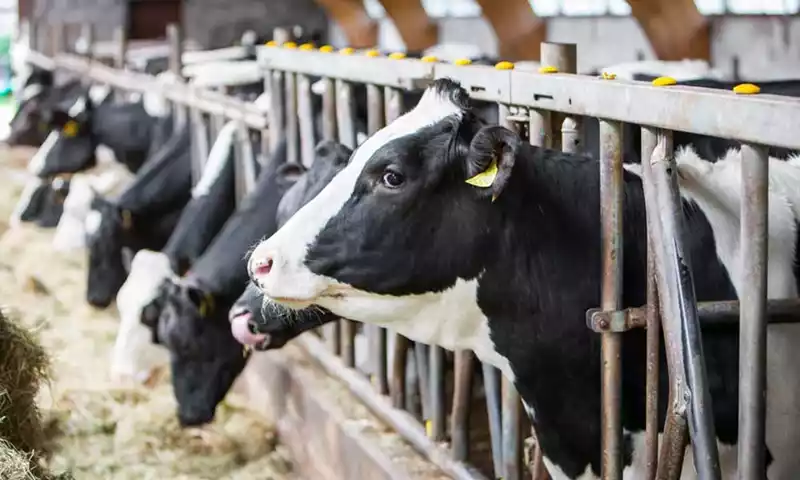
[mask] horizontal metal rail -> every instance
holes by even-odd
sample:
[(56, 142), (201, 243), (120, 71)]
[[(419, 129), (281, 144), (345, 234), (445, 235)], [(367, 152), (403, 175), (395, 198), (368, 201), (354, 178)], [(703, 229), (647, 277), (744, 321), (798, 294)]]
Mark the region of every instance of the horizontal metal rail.
[(800, 150), (800, 99), (765, 94), (743, 96), (730, 92), (713, 89), (681, 86), (657, 87), (645, 82), (613, 81), (579, 75), (508, 70), (499, 70), (492, 67), (472, 65), (467, 67), (409, 59), (398, 60), (275, 47), (258, 47), (258, 60), (265, 69), (329, 77), (349, 81), (408, 89), (422, 88), (435, 78), (450, 77), (461, 82), (473, 98), (576, 115), (590, 116), (672, 130), (678, 130)]

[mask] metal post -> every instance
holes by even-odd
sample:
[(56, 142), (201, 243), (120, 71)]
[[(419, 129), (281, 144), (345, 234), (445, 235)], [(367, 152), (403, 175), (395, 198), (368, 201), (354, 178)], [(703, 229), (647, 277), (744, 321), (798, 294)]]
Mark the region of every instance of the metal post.
[(298, 149), (299, 137), (298, 124), (297, 95), (295, 74), (290, 72), (284, 72), (285, 87), (286, 95), (285, 99), (286, 103), (285, 112), (286, 116), (285, 135), (287, 143), (287, 163), (292, 163), (296, 164), (300, 162), (300, 157)]
[(238, 191), (236, 192), (237, 204), (250, 192), (256, 187), (257, 175), (255, 165), (255, 154), (253, 150), (253, 146), (250, 140), (249, 130), (244, 123), (240, 122), (237, 126), (236, 138), (238, 146), (237, 164), (235, 165), (236, 183), (238, 186)]
[[(541, 55), (542, 65), (556, 67), (560, 73), (577, 73), (577, 46), (574, 44), (547, 42), (541, 43)], [(553, 123), (554, 129), (561, 129), (561, 135), (554, 135), (554, 143), (553, 148), (557, 148), (566, 152), (575, 153), (580, 142), (580, 131), (581, 127), (579, 118), (575, 116), (565, 116), (557, 113), (553, 113)]]
[[(623, 202), (622, 125), (618, 122), (614, 122), (600, 119), (600, 181), (602, 270), (603, 274), (601, 290), (601, 308), (606, 311), (618, 310), (622, 308), (623, 216)], [(621, 450), (622, 432), (621, 400), (622, 380), (621, 362), (622, 348), (622, 333), (604, 332), (602, 336), (602, 453), (602, 479), (607, 480), (622, 480)]]
[(208, 131), (201, 110), (190, 106), (189, 111), (192, 133), (190, 140), (192, 147), (191, 155), (192, 157), (192, 171), (193, 185), (196, 185), (202, 175), (205, 163), (207, 161), (210, 150)]
[(552, 112), (545, 110), (533, 109), (529, 109), (528, 113), (529, 117), (529, 140), (532, 145), (547, 148), (553, 148)]
[[(668, 348), (674, 351), (673, 355), (677, 357), (677, 367), (683, 371), (686, 384), (677, 385), (680, 389), (673, 392), (676, 412), (688, 411), (688, 421), (696, 470), (699, 478), (714, 480), (720, 479), (720, 471), (712, 409), (698, 319), (693, 279), (688, 252), (683, 249), (683, 212), (679, 195), (674, 159), (671, 154), (672, 146), (671, 133), (661, 135), (649, 163), (652, 171), (645, 175), (645, 186), (655, 191), (662, 233), (652, 237), (657, 260), (658, 286)], [(643, 170), (647, 169), (647, 159), (643, 159)]]
[(458, 461), (466, 461), (469, 456), (469, 431), (470, 409), (472, 397), (472, 388), (475, 371), (475, 357), (471, 350), (459, 350), (455, 352), (454, 368), (455, 374), (453, 400), (451, 416), (451, 446), (453, 458)]
[(323, 99), (323, 137), (326, 139), (333, 140), (337, 139), (336, 110), (336, 97), (334, 81), (330, 78), (323, 78), (322, 81), (324, 86)]
[(481, 362), (482, 368), (490, 435), (492, 456), (495, 478), (499, 478), (503, 477), (503, 450), (501, 416), (500, 388), (500, 376), (498, 370), (494, 367), (485, 363)]
[(51, 26), (51, 56), (55, 56), (60, 53), (64, 52), (65, 47), (66, 43), (64, 39), (66, 31), (66, 25), (62, 23), (56, 23)]
[(126, 65), (126, 56), (128, 44), (126, 30), (123, 26), (119, 26), (114, 29), (113, 37), (116, 48), (114, 63), (115, 67), (119, 69), (124, 69)]
[(658, 436), (659, 432), (658, 415), (661, 322), (660, 317), (654, 254), (652, 243), (648, 237), (647, 260), (647, 303), (646, 320), (647, 324), (646, 339), (646, 356), (647, 368), (646, 373), (645, 452), (645, 463), (646, 471), (645, 480), (652, 480), (656, 478), (658, 463)]
[(745, 480), (763, 478), (765, 474), (765, 423), (766, 401), (767, 325), (766, 307), (767, 297), (768, 193), (769, 165), (766, 147), (743, 143), (741, 149), (742, 155), (741, 178), (746, 200), (741, 203), (741, 226), (742, 284), (746, 286), (740, 297), (739, 410), (738, 466), (738, 479)]
[(94, 58), (94, 29), (92, 23), (85, 23), (81, 25), (81, 30), (80, 37), (86, 45), (86, 49), (85, 56), (90, 59)]
[(279, 45), (280, 45), (288, 41), (292, 38), (290, 31), (287, 28), (273, 28), (273, 40)]
[(521, 410), (521, 406), (519, 396), (513, 384), (504, 376), (501, 379), (502, 411), (501, 419), (502, 429), (502, 450), (504, 479), (513, 480), (520, 480), (522, 477), (521, 460), (521, 447), (522, 443), (520, 430)]
[(265, 82), (269, 82), (268, 86), (270, 93), (270, 107), (268, 112), (269, 132), (269, 140), (271, 151), (274, 154), (279, 144), (284, 138), (284, 134), (286, 126), (285, 121), (284, 108), (286, 104), (285, 95), (285, 91), (283, 87), (283, 72), (276, 70), (267, 73), (267, 77)]
[(298, 116), (301, 150), (301, 162), (307, 169), (311, 166), (314, 160), (314, 150), (317, 142), (315, 137), (314, 124), (314, 115), (312, 107), (311, 90), (310, 78), (307, 75), (297, 74), (296, 79)]
[[(170, 23), (167, 27), (166, 31), (169, 47), (169, 67), (171, 71), (179, 81), (183, 81), (182, 70), (183, 38), (181, 29), (179, 25), (175, 23)], [(176, 131), (180, 128), (186, 120), (186, 114), (185, 109), (177, 105), (173, 105), (174, 118), (173, 118)]]
[(339, 133), (339, 142), (353, 149), (356, 147), (356, 136), (353, 122), (354, 110), (352, 94), (352, 87), (348, 82), (336, 79), (335, 81), (337, 121)]
[(409, 388), (409, 397), (412, 391), (416, 391), (419, 393), (421, 408), (421, 417), (425, 423), (431, 420), (432, 411), (430, 393), (429, 364), (428, 346), (419, 342), (414, 342), (413, 348), (413, 352), (415, 364), (415, 369), (407, 374), (412, 380), (411, 388)]
[(444, 378), (445, 368), (445, 353), (442, 347), (435, 345), (430, 345), (429, 360), (430, 369), (428, 390), (430, 406), (430, 417), (431, 425), (429, 436), (436, 441), (442, 441), (445, 439), (446, 425), (446, 406)]

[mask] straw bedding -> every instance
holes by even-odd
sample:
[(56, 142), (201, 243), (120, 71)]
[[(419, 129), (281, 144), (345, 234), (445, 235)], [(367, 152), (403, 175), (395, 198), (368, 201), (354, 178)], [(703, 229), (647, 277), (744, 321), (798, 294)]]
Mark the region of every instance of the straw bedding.
[[(243, 408), (241, 400), (230, 398), (218, 408), (216, 422), (201, 429), (182, 429), (178, 426), (168, 371), (144, 387), (113, 383), (108, 374), (108, 361), (118, 325), (115, 306), (103, 311), (94, 310), (84, 302), (86, 256), (81, 252), (59, 254), (51, 249), (52, 232), (28, 225), (8, 230), (7, 221), (21, 188), (26, 155), (5, 149), (0, 154), (0, 235), (0, 304), (12, 322), (4, 322), (0, 331), (0, 389), (5, 382), (25, 386), (8, 393), (14, 401), (13, 425), (0, 413), (0, 449), (0, 479), (44, 478), (46, 470), (58, 473), (67, 472), (79, 479), (292, 479), (291, 467), (285, 448), (278, 444), (273, 426), (260, 415)], [(14, 361), (6, 362), (5, 336), (15, 320), (24, 328), (15, 330), (18, 348), (28, 349)], [(27, 472), (24, 466), (38, 463), (39, 455), (48, 451), (45, 439), (52, 440), (52, 453), (42, 456), (42, 471)]]

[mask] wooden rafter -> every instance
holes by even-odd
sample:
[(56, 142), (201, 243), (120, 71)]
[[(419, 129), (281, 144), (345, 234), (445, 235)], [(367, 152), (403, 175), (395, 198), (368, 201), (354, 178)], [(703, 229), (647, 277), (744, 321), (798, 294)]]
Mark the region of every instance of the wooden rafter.
[(476, 0), (481, 7), (483, 15), (493, 28), (498, 42), (498, 54), (504, 60), (514, 61), (521, 60), (540, 60), (540, 43), (546, 40), (546, 22), (536, 16), (528, 0)]
[(693, 0), (627, 0), (636, 19), (649, 40), (658, 59), (663, 60), (679, 60), (687, 58), (710, 60), (710, 32), (708, 19), (699, 12)]
[(361, 0), (315, 0), (319, 4), (344, 32), (348, 45), (354, 48), (369, 48), (378, 45), (378, 36), (379, 30), (377, 22), (369, 16)]
[(438, 24), (430, 19), (420, 0), (379, 0), (388, 16), (393, 22), (408, 51), (419, 52), (437, 44), (439, 35)]

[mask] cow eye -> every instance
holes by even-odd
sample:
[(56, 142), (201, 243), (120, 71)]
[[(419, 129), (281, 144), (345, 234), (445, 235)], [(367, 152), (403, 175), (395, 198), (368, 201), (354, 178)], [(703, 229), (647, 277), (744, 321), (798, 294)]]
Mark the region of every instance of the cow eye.
[(383, 173), (382, 181), (385, 186), (389, 188), (397, 188), (401, 186), (404, 181), (404, 177), (400, 174), (396, 172), (392, 171), (387, 171)]

